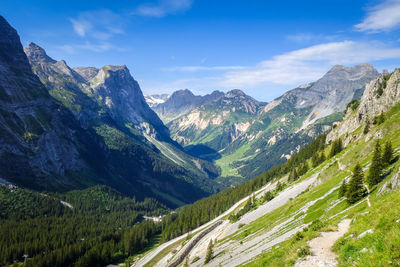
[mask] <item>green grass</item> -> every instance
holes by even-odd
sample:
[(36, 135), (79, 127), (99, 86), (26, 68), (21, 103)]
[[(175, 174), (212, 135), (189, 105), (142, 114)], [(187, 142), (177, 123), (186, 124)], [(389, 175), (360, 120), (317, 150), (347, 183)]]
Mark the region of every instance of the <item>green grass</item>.
[[(300, 258), (299, 252), (304, 251), (308, 241), (318, 236), (320, 232), (330, 229), (334, 229), (335, 225), (344, 218), (353, 219), (348, 233), (337, 241), (333, 249), (338, 255), (339, 266), (400, 266), (400, 193), (398, 189), (382, 195), (378, 195), (379, 188), (399, 170), (400, 162), (396, 162), (390, 168), (394, 170), (377, 186), (373, 188), (369, 199), (373, 206), (369, 207), (364, 199), (354, 205), (350, 205), (343, 199), (338, 199), (337, 190), (335, 190), (310, 206), (301, 222), (303, 224), (319, 220), (323, 222), (325, 226), (317, 231), (307, 231), (302, 233), (302, 238), (293, 237), (272, 248), (269, 252), (263, 253), (251, 261), (247, 266), (291, 266)], [(351, 171), (358, 160), (365, 167), (370, 163), (375, 139), (367, 140), (360, 130), (362, 126), (353, 133), (362, 137), (348, 145), (345, 150), (334, 157), (347, 167), (341, 172), (335, 159), (329, 159), (315, 169), (310, 171), (300, 181), (304, 179), (317, 171), (321, 171), (321, 167), (328, 164), (332, 165), (318, 175), (323, 178), (323, 183), (312, 189), (302, 194), (279, 209), (267, 214), (255, 221), (243, 227), (239, 231), (246, 231), (246, 236), (259, 231), (266, 231), (292, 214), (306, 203), (320, 197), (342, 181), (347, 176), (351, 175)], [(400, 125), (400, 105), (396, 105), (393, 109), (386, 114), (386, 121), (381, 125), (372, 127), (370, 134), (373, 138), (379, 132), (383, 133), (382, 143), (390, 140), (395, 148), (400, 147), (400, 136), (398, 132)], [(245, 234), (234, 234), (230, 239), (243, 240)], [(358, 239), (357, 236), (370, 229), (374, 232)]]
[(247, 144), (243, 145), (233, 153), (231, 154), (225, 155), (221, 158), (215, 161), (216, 165), (221, 168), (221, 177), (227, 177), (232, 176), (241, 177), (241, 176), (237, 171), (237, 169), (231, 167), (231, 163), (232, 163), (241, 159), (242, 159), (247, 150), (250, 149), (250, 144)]

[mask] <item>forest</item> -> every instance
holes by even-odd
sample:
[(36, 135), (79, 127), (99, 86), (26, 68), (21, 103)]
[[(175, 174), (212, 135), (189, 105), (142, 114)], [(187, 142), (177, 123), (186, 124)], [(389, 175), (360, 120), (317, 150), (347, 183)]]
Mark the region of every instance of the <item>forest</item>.
[[(0, 186), (0, 221), (1, 225), (0, 234), (0, 265), (6, 265), (25, 261), (26, 266), (102, 266), (109, 263), (123, 262), (126, 258), (142, 251), (160, 237), (160, 242), (166, 241), (192, 230), (214, 218), (228, 209), (239, 200), (255, 191), (270, 181), (296, 170), (297, 176), (290, 178), (295, 181), (308, 167), (308, 160), (314, 165), (321, 162), (321, 158), (315, 159), (315, 155), (322, 155), (325, 148), (326, 135), (320, 135), (286, 162), (267, 171), (261, 175), (240, 185), (226, 189), (216, 194), (180, 208), (173, 212), (155, 200), (149, 199), (139, 202), (116, 191), (106, 186), (96, 186), (83, 190), (77, 190), (64, 193), (40, 193), (10, 186)], [(143, 220), (143, 215), (151, 216), (165, 214), (161, 224)], [(333, 142), (328, 157), (333, 156), (342, 149), (341, 140)]]

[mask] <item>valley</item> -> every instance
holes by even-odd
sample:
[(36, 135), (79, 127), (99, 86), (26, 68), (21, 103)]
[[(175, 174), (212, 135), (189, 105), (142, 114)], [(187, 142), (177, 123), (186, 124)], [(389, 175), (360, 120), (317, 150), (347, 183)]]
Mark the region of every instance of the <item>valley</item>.
[(239, 5), (231, 1), (172, 0), (121, 2), (100, 1), (93, 3), (77, 1), (46, 3), (22, 0), (18, 5), (6, 0), (0, 3), (0, 196), (0, 266), (75, 266), (139, 267), (262, 266), (344, 266), (400, 266), (400, 71), (397, 60), (400, 54), (396, 37), (400, 24), (398, 1), (354, 1), (342, 5), (330, 0), (322, 5), (308, 2), (266, 3), (259, 1)]

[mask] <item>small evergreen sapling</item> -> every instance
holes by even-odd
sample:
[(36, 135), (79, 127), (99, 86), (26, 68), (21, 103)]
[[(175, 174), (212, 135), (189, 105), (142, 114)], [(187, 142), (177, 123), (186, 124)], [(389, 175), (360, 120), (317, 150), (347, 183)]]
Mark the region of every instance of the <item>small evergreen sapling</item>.
[(211, 260), (213, 256), (213, 242), (211, 238), (209, 244), (210, 245), (208, 245), (206, 257), (204, 263), (205, 264), (206, 264), (211, 261)]
[(367, 191), (363, 184), (363, 174), (361, 166), (357, 163), (353, 171), (353, 175), (349, 182), (347, 186), (346, 195), (347, 201), (349, 204), (353, 204), (360, 200), (361, 199), (366, 195)]

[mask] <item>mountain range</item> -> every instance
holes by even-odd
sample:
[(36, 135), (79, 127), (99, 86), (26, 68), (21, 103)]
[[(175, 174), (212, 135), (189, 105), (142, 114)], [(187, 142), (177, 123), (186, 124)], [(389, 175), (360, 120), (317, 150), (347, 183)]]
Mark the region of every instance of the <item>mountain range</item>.
[(290, 90), (280, 97), (268, 103), (257, 101), (240, 90), (233, 90), (226, 93), (215, 91), (211, 95), (201, 96), (195, 96), (188, 90), (175, 91), (165, 102), (151, 107), (164, 120), (171, 133), (172, 138), (185, 147), (188, 153), (214, 162), (221, 170), (221, 176), (239, 181), (241, 177), (248, 179), (256, 176), (275, 165), (283, 162), (318, 135), (331, 129), (333, 123), (340, 120), (347, 104), (353, 100), (360, 98), (365, 88), (366, 83), (377, 77), (378, 73), (370, 64), (362, 64), (352, 67), (347, 67), (336, 65), (317, 81)]
[(2, 16), (0, 20), (1, 70), (1, 155), (0, 177), (19, 185), (41, 190), (68, 190), (87, 187), (96, 184), (106, 184), (124, 193), (141, 199), (152, 197), (170, 206), (181, 206), (216, 191), (218, 186), (213, 180), (218, 173), (214, 166), (209, 162), (187, 155), (180, 146), (170, 138), (168, 129), (147, 104), (138, 84), (130, 74), (126, 66), (105, 66), (99, 69), (91, 67), (70, 68), (64, 60), (57, 61), (49, 57), (41, 46), (31, 43), (23, 50), (17, 33)]

